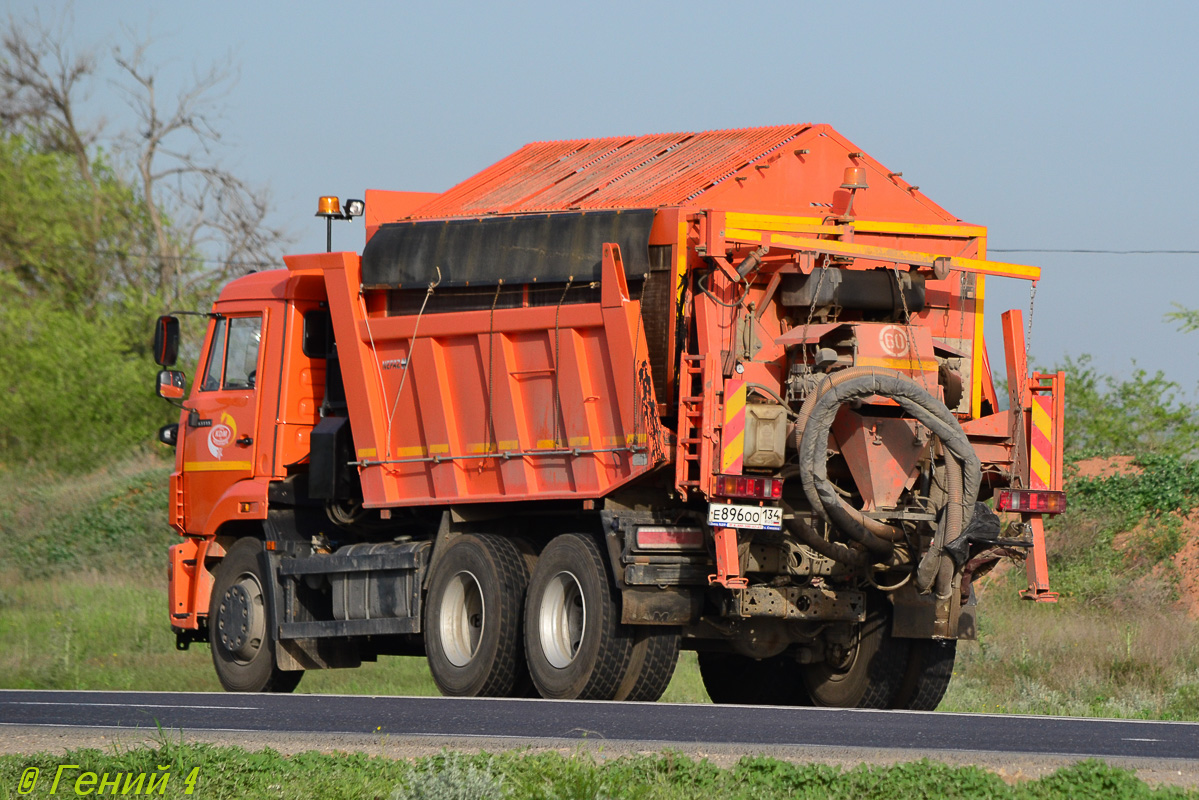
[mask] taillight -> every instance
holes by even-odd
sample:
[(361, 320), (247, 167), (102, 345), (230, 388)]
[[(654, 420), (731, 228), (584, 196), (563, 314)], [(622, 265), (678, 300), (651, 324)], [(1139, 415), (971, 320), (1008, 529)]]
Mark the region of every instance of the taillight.
[(727, 497), (749, 498), (767, 500), (781, 498), (783, 481), (776, 478), (762, 478), (728, 475), (719, 475), (715, 477), (713, 493), (718, 496)]
[(1064, 512), (1068, 506), (1065, 493), (1060, 491), (1017, 489), (1001, 489), (996, 491), (995, 500), (996, 510), (1024, 513), (1058, 514)]
[(641, 550), (670, 550), (705, 549), (703, 530), (696, 528), (659, 526), (638, 526), (635, 532), (635, 548)]

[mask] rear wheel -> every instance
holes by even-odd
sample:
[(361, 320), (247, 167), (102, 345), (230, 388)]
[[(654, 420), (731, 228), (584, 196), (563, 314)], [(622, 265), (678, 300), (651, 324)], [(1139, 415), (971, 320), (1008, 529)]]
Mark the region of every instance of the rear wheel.
[(613, 699), (620, 701), (636, 701), (653, 702), (658, 700), (666, 690), (677, 664), (681, 639), (678, 629), (649, 626), (636, 626), (632, 651), (627, 673)]
[(545, 698), (610, 700), (616, 697), (629, 669), (634, 643), (632, 634), (620, 622), (615, 596), (602, 553), (594, 540), (582, 534), (564, 534), (554, 539), (541, 553), (530, 580), (525, 612), (525, 647), (530, 673), (539, 693)]
[(246, 538), (238, 541), (228, 550), (217, 570), (209, 610), (209, 638), (215, 670), (222, 685), (227, 691), (246, 692), (292, 692), (304, 675), (303, 670), (285, 671), (277, 668), (275, 658), (275, 642), (271, 633), (273, 615), (266, 589), (269, 576), (265, 573), (260, 556), (263, 551), (260, 540)]
[(891, 707), (900, 690), (908, 665), (909, 640), (891, 637), (891, 605), (885, 598), (872, 598), (865, 622), (853, 625), (840, 640), (830, 638), (826, 644), (826, 657), (824, 661), (804, 666), (802, 673), (804, 683), (815, 706), (882, 709)]
[(733, 653), (711, 652), (699, 652), (698, 657), (701, 678), (712, 702), (718, 704), (810, 706), (812, 701), (800, 675), (800, 667), (794, 660), (781, 655), (759, 660)]
[(956, 653), (956, 640), (912, 640), (909, 644), (908, 662), (902, 685), (892, 703), (891, 708), (925, 711), (935, 710), (945, 695), (952, 676)]
[(434, 679), (443, 694), (453, 696), (511, 696), (518, 693), (527, 673), (524, 662), (521, 625), (528, 573), (524, 558), (510, 541), (500, 536), (467, 534), (452, 540), (438, 561), (430, 580), (426, 602), (424, 624), (427, 659)]

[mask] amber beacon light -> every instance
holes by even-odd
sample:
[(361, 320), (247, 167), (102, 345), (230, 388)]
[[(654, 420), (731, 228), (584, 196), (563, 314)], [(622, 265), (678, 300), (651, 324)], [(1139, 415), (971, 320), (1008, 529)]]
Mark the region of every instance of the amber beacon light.
[(331, 252), (332, 220), (348, 220), (363, 215), (365, 208), (364, 200), (352, 199), (347, 199), (344, 213), (342, 212), (338, 196), (321, 196), (318, 201), (318, 209), (316, 216), (325, 218), (327, 227), (327, 252)]

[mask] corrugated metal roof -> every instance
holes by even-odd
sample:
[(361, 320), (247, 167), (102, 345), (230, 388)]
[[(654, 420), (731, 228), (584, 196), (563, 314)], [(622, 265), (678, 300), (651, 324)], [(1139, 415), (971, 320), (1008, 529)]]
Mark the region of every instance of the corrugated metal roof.
[(807, 124), (771, 127), (532, 143), (456, 186), (415, 211), (412, 216), (426, 218), (503, 213), (523, 213), (586, 209), (648, 208), (684, 204), (809, 129)]

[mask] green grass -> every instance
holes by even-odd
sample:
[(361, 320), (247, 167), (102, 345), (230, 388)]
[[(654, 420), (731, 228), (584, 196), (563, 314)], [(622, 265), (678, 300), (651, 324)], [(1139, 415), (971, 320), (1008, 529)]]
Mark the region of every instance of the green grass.
[[(92, 772), (82, 787), (98, 787), (101, 776), (124, 783), (126, 775), (169, 775), (164, 796), (207, 798), (375, 798), (455, 800), (459, 798), (530, 798), (536, 800), (624, 798), (671, 800), (696, 797), (747, 798), (965, 798), (1052, 800), (1059, 798), (1101, 797), (1113, 800), (1144, 798), (1196, 798), (1199, 793), (1172, 787), (1150, 788), (1130, 771), (1113, 768), (1097, 761), (1083, 761), (1036, 780), (1010, 785), (991, 772), (972, 766), (956, 767), (926, 760), (889, 766), (859, 766), (849, 770), (818, 764), (794, 764), (764, 757), (746, 757), (727, 769), (675, 753), (602, 759), (583, 751), (575, 754), (516, 752), (466, 755), (450, 753), (408, 761), (353, 754), (308, 752), (286, 757), (270, 750), (255, 751), (198, 744), (175, 744), (164, 740), (158, 746), (127, 749), (70, 751), (66, 755), (0, 756), (0, 797), (14, 797), (23, 771), (34, 767), (41, 772), (31, 797), (47, 797), (60, 764), (77, 765), (77, 769), (64, 770), (56, 795), (74, 795), (75, 779)], [(187, 794), (189, 776), (193, 778), (191, 795)]]
[(939, 710), (1177, 720), (1199, 720), (1199, 626), (1175, 607), (1146, 602), (1134, 613), (1064, 601), (1054, 604), (1033, 604), (1018, 598), (1014, 579), (985, 586), (980, 604), (980, 634), (977, 642), (960, 642), (953, 680)]
[[(135, 574), (83, 572), (32, 580), (15, 573), (0, 574), (0, 639), (0, 688), (174, 691), (220, 691), (207, 645), (193, 645), (186, 653), (175, 650), (174, 637), (167, 624), (165, 578), (161, 573)], [(381, 657), (377, 663), (365, 663), (359, 669), (314, 671), (305, 675), (298, 692), (318, 693), (432, 696), (439, 694), (423, 657)], [(707, 702), (693, 654), (684, 653), (665, 699), (676, 702)]]
[[(164, 522), (166, 466), (150, 459), (121, 464), (101, 474), (69, 479), (40, 476), (20, 482), (0, 480), (0, 643), (0, 688), (105, 689), (219, 691), (206, 644), (178, 653), (166, 617), (165, 551), (176, 538)], [(1012, 569), (1005, 579), (983, 579), (978, 642), (959, 642), (957, 667), (943, 710), (1199, 720), (1199, 625), (1172, 604), (1173, 576), (1161, 556), (1177, 550), (1178, 527), (1170, 515), (1151, 515), (1131, 534), (1121, 534), (1133, 545), (1122, 550), (1112, 546), (1119, 529), (1109, 506), (1092, 502), (1093, 507), (1064, 518), (1049, 529), (1052, 580), (1064, 596), (1060, 604), (1033, 604), (1018, 599), (1024, 571)], [(438, 694), (423, 658), (383, 657), (358, 669), (318, 671), (305, 675), (300, 692), (429, 696)], [(1144, 507), (1144, 496), (1190, 497), (1169, 487), (1190, 486), (1175, 472), (1146, 489), (1133, 483), (1094, 487), (1089, 498), (1111, 496), (1118, 507)], [(670, 702), (708, 702), (693, 653), (684, 652), (663, 700)]]

